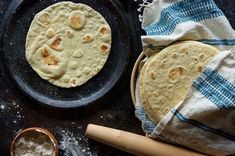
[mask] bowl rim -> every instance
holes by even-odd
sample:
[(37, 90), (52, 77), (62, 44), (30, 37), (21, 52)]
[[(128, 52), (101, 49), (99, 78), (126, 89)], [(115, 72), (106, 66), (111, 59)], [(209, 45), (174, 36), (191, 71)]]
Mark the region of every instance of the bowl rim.
[(136, 61), (133, 68), (131, 75), (130, 86), (131, 98), (134, 105), (135, 105), (136, 101), (135, 91), (136, 87), (136, 83), (138, 72), (139, 65), (141, 61), (142, 61), (144, 57), (146, 57), (145, 53), (143, 52), (141, 52)]
[(59, 152), (59, 149), (58, 142), (54, 136), (53, 137), (52, 133), (45, 129), (37, 127), (30, 127), (32, 128), (27, 128), (17, 133), (13, 140), (11, 144), (10, 150), (10, 154), (11, 156), (15, 156), (15, 144), (17, 140), (21, 135), (30, 131), (35, 131), (41, 133), (42, 133), (48, 137), (52, 143), (54, 148), (55, 156), (58, 156)]

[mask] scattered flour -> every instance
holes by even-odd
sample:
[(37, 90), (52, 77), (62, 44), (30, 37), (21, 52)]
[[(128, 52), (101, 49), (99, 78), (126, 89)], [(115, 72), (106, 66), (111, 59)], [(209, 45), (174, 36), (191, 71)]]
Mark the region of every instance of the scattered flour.
[(5, 105), (2, 104), (0, 107), (0, 109), (4, 110), (5, 109)]
[(75, 136), (72, 132), (68, 131), (62, 130), (60, 134), (62, 138), (60, 142), (59, 148), (64, 152), (63, 156), (93, 156), (93, 154), (92, 154), (88, 144), (88, 139), (81, 135), (77, 136)]

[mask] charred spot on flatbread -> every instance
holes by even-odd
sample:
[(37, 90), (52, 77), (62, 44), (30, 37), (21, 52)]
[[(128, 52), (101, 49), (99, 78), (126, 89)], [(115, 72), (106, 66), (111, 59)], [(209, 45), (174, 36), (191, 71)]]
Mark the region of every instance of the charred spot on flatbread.
[(186, 72), (186, 69), (185, 68), (180, 66), (181, 67), (173, 67), (173, 68), (169, 70), (169, 76), (170, 80), (175, 81), (179, 79), (181, 79), (185, 76)]
[(48, 51), (45, 47), (43, 50), (42, 48), (42, 53), (43, 63), (49, 65), (56, 65), (54, 66), (58, 65), (59, 61), (59, 60), (52, 56), (50, 56)]
[(100, 43), (99, 50), (101, 54), (107, 54), (108, 53), (110, 49), (110, 45), (103, 43), (101, 45)]
[(56, 50), (59, 50), (61, 46), (61, 41), (63, 40), (59, 37), (57, 37), (57, 39), (56, 37), (52, 43), (51, 43), (50, 47)]
[(71, 13), (68, 19), (68, 22), (71, 27), (78, 30), (83, 28), (84, 27), (86, 22), (86, 18), (84, 14), (80, 11), (75, 11)]

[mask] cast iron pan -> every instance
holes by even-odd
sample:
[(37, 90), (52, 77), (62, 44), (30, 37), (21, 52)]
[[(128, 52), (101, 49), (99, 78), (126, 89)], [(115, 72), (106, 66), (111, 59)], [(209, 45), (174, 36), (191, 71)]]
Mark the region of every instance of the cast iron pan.
[(97, 75), (81, 86), (69, 89), (59, 88), (40, 78), (27, 62), (25, 56), (25, 41), (27, 32), (34, 15), (45, 8), (62, 0), (14, 0), (11, 4), (4, 18), (4, 25), (2, 33), (1, 52), (2, 55), (1, 62), (4, 68), (4, 72), (8, 75), (10, 81), (21, 91), (36, 102), (48, 106), (60, 108), (75, 108), (87, 106), (104, 97), (114, 86), (118, 81), (122, 75), (124, 73), (128, 63), (130, 52), (130, 29), (126, 20), (123, 8), (113, 1), (109, 0), (71, 0), (74, 2), (87, 4), (99, 12), (104, 17), (111, 27), (112, 31), (112, 48), (108, 59), (103, 69)]

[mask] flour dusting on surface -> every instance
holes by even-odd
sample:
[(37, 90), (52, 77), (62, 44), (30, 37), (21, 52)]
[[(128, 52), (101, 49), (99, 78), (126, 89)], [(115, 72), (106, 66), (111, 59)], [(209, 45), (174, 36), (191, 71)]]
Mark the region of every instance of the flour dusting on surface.
[(63, 156), (92, 156), (95, 154), (92, 154), (90, 148), (89, 149), (88, 139), (81, 135), (77, 134), (76, 133), (76, 137), (72, 132), (65, 130), (61, 130), (60, 134), (62, 138), (61, 137), (59, 148), (64, 152)]

